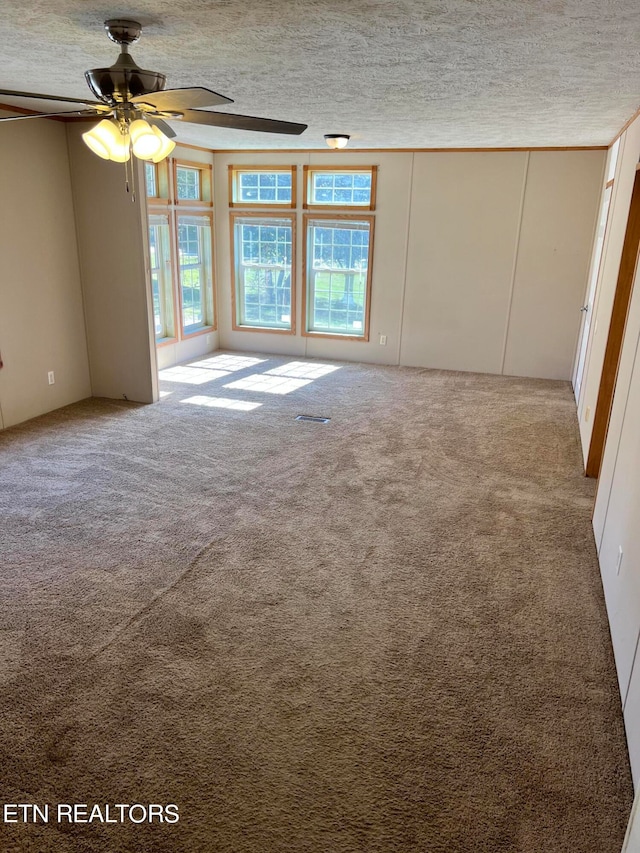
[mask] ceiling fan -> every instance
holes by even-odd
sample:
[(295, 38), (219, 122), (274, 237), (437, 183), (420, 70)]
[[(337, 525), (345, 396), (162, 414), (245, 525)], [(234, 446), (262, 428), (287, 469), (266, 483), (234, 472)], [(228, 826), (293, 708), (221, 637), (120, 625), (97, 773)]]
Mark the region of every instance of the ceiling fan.
[(98, 156), (120, 162), (129, 161), (132, 152), (137, 158), (158, 162), (168, 156), (175, 146), (173, 139), (176, 135), (166, 119), (226, 128), (288, 134), (301, 134), (308, 125), (263, 118), (211, 111), (202, 108), (231, 103), (231, 99), (203, 87), (164, 89), (166, 78), (165, 74), (140, 68), (129, 53), (129, 46), (139, 39), (142, 29), (141, 23), (126, 19), (109, 19), (104, 24), (108, 37), (120, 46), (121, 54), (111, 67), (91, 69), (84, 73), (87, 84), (98, 101), (0, 89), (0, 95), (81, 105), (72, 110), (3, 117), (0, 121), (7, 121), (56, 116), (66, 116), (80, 120), (102, 119), (98, 125), (83, 135), (84, 141)]

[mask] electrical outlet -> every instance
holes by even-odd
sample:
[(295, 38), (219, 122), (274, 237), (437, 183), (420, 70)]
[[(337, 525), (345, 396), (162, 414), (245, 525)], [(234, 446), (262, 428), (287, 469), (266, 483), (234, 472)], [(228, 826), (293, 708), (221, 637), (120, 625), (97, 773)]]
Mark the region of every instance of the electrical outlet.
[(51, 385), (55, 384), (55, 378), (54, 371), (49, 371), (48, 374), (48, 384)]
[(387, 345), (387, 336), (381, 334), (379, 337), (379, 341), (380, 345)]
[(587, 422), (589, 421), (590, 413), (590, 407), (587, 407), (585, 411), (584, 419), (586, 423)]
[(616, 565), (616, 574), (619, 575), (620, 573), (622, 563), (623, 555), (623, 551), (621, 546), (619, 546), (618, 551), (618, 553)]

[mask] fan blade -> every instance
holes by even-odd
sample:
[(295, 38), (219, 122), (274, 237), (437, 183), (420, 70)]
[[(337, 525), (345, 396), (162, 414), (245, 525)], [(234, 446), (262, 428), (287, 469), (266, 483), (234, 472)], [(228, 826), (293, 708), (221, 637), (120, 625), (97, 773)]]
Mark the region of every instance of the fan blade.
[(35, 113), (15, 115), (3, 117), (0, 117), (0, 121), (10, 121), (61, 116), (69, 116), (75, 119), (87, 120), (88, 119), (97, 120), (102, 114), (92, 111), (91, 112), (81, 111), (65, 112), (43, 113)]
[(306, 124), (287, 122), (270, 119), (211, 111), (193, 110), (185, 110), (181, 120), (185, 122), (252, 131), (291, 134), (299, 135), (307, 128)]
[(35, 93), (0, 89), (0, 96), (10, 96), (24, 98), (44, 100), (58, 102), (83, 104), (89, 106), (94, 106), (106, 109), (110, 109), (108, 106), (100, 102), (93, 101), (88, 99), (80, 99), (54, 95), (50, 95)]
[(64, 121), (72, 123), (77, 122), (98, 121), (99, 119), (110, 118), (111, 116), (103, 113), (99, 113), (66, 113), (67, 119)]
[(169, 124), (161, 119), (145, 112), (145, 119), (152, 125), (158, 128), (163, 134), (169, 138), (174, 138), (178, 134), (171, 128)]
[(132, 103), (139, 104), (150, 104), (156, 111), (179, 112), (193, 108), (214, 106), (233, 102), (232, 100), (204, 87), (193, 87), (191, 88), (178, 88), (161, 91), (147, 95), (140, 95), (131, 99)]

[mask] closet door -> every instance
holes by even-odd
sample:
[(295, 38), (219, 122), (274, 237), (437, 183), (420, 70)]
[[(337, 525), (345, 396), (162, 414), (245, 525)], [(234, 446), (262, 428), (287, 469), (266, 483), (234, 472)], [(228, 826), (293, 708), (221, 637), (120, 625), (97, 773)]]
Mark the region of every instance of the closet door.
[(599, 556), (601, 572), (622, 699), (627, 696), (640, 630), (640, 478), (638, 474), (640, 470), (640, 354), (636, 352), (626, 405), (626, 410), (618, 449)]

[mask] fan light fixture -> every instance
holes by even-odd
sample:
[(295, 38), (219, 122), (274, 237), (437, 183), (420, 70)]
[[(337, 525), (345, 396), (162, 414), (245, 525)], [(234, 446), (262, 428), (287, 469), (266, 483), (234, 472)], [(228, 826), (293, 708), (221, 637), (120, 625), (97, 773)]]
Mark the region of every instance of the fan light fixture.
[(341, 149), (346, 147), (349, 141), (350, 136), (346, 134), (325, 134), (324, 138), (328, 146), (333, 149)]
[(151, 125), (143, 119), (137, 119), (130, 123), (104, 119), (89, 131), (83, 134), (83, 139), (89, 148), (101, 158), (122, 163), (129, 161), (131, 153), (140, 159), (157, 163), (166, 158), (175, 148), (175, 143), (164, 134), (156, 127)]

